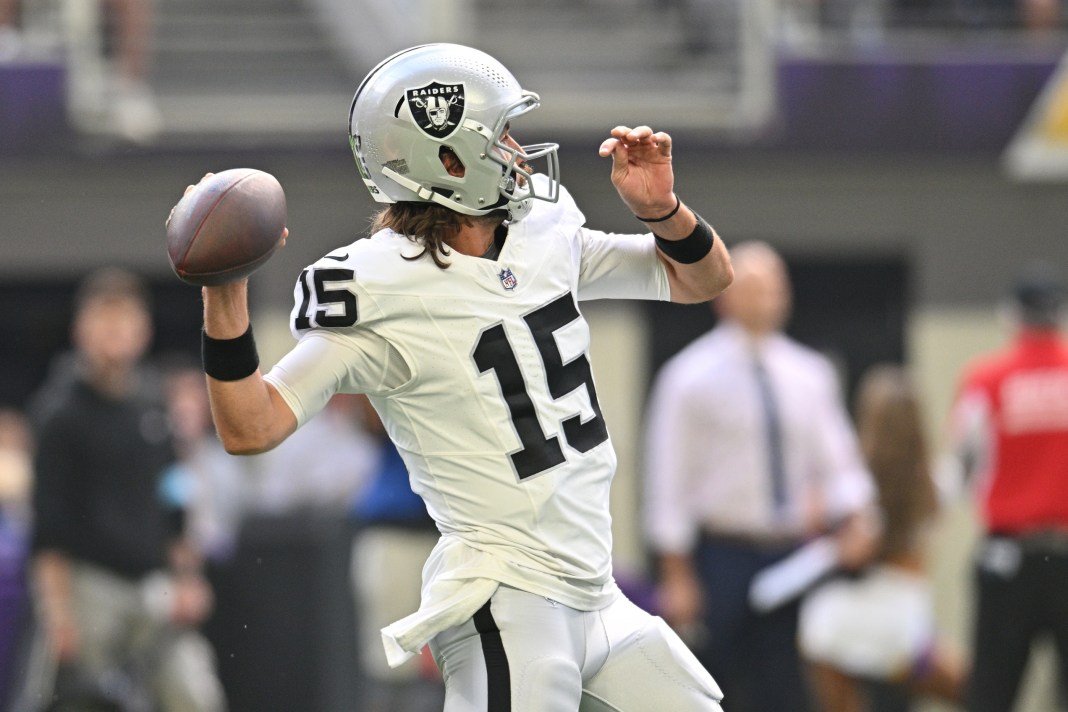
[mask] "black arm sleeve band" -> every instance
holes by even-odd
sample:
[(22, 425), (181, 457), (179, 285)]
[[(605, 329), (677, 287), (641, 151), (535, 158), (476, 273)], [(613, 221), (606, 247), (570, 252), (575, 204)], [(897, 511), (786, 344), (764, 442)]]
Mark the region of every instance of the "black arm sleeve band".
[(231, 339), (216, 339), (207, 335), (206, 331), (202, 331), (202, 357), (204, 373), (219, 381), (237, 381), (252, 375), (260, 365), (251, 325), (242, 336)]
[(674, 261), (683, 264), (691, 264), (700, 261), (711, 251), (714, 240), (714, 233), (704, 219), (697, 215), (697, 222), (693, 231), (686, 237), (680, 240), (668, 240), (654, 234), (656, 245), (665, 255)]

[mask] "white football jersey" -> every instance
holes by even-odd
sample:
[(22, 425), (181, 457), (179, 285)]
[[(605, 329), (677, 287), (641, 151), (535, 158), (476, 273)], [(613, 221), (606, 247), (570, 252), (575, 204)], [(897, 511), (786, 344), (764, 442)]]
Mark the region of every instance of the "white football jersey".
[(557, 204), (537, 203), (528, 218), (512, 226), (497, 260), (450, 253), (448, 269), (438, 268), (428, 256), (405, 261), (423, 248), (388, 229), (332, 252), (303, 272), (296, 288), (292, 327), (300, 342), (267, 376), (303, 424), (336, 392), (367, 393), (408, 467), (413, 490), (422, 497), (446, 540), (461, 539), (463, 544), (500, 562), (507, 572), (493, 578), (579, 607), (596, 605), (596, 594), (612, 583), (609, 489), (617, 461), (599, 406), (589, 360), (590, 331), (576, 304), (581, 300), (603, 298), (669, 299), (667, 274), (656, 255), (652, 235), (614, 235), (585, 229), (583, 215), (565, 191)]

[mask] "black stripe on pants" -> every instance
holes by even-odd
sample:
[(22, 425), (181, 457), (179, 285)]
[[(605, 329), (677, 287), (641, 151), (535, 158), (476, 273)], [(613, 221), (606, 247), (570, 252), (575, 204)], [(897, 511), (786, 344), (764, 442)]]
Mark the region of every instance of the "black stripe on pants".
[(473, 620), (477, 631), (480, 635), (487, 673), (488, 695), (487, 693), (488, 712), (511, 712), (510, 671), (499, 629), (491, 614), (489, 601), (473, 615)]

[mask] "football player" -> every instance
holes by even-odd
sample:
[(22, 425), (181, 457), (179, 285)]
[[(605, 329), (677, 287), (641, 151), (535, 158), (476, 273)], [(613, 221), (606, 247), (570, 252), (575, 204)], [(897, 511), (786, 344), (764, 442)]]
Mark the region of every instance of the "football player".
[(625, 205), (652, 233), (614, 235), (584, 227), (584, 215), (558, 180), (557, 144), (520, 145), (512, 126), (540, 103), (500, 62), (482, 52), (454, 44), (429, 44), (402, 51), (380, 63), (358, 87), (349, 114), (350, 141), (361, 177), (374, 199), (383, 204), (371, 236), (331, 252), (304, 270), (297, 279), (291, 327), (299, 342), (267, 375), (261, 375), (249, 321), (246, 280), (204, 289), (205, 323), (203, 354), (218, 432), (229, 452), (254, 453), (272, 448), (318, 412), (334, 393), (366, 393), (377, 410), (442, 536), (425, 567), (420, 610), (382, 630), (387, 658), (398, 664), (428, 643), (445, 678), (448, 712), (617, 710), (628, 712), (719, 710), (720, 688), (665, 623), (627, 600), (612, 577), (609, 490), (617, 460), (600, 409), (589, 361), (589, 329), (578, 308), (582, 300), (617, 298), (704, 302), (719, 294), (733, 279), (729, 256), (720, 238), (674, 193), (671, 137), (646, 127), (615, 127), (598, 151), (612, 160), (611, 179)]

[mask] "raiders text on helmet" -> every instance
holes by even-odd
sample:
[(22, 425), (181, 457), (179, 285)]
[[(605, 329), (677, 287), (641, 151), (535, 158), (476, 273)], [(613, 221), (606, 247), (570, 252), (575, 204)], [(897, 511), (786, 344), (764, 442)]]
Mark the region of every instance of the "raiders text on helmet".
[[(376, 201), (390, 203), (406, 201), (435, 202), (467, 215), (484, 215), (503, 208), (514, 222), (529, 213), (534, 198), (554, 202), (559, 198), (558, 145), (548, 143), (523, 146), (507, 145), (503, 139), (513, 119), (539, 106), (538, 95), (523, 90), (509, 71), (495, 59), (480, 51), (456, 44), (430, 44), (404, 50), (383, 61), (364, 78), (353, 99), (349, 120), (350, 141), (362, 178)], [(451, 176), (440, 159), (444, 148), (451, 149), (464, 165), (464, 176)], [(531, 181), (526, 175), (535, 171), (545, 173), (549, 181)]]

